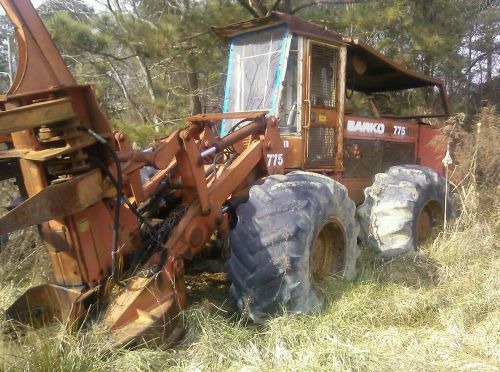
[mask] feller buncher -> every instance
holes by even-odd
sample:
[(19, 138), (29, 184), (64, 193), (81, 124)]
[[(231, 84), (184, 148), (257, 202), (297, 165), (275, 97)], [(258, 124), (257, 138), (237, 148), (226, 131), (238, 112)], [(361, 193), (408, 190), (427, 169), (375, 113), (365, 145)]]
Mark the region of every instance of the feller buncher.
[[(413, 250), (449, 213), (441, 162), (443, 152), (429, 145), (438, 132), (424, 121), (450, 115), (442, 81), (404, 69), (360, 40), (350, 38), (290, 15), (275, 12), (266, 17), (214, 28), (213, 32), (230, 45), (222, 113), (198, 114), (187, 118), (187, 126), (155, 141), (150, 152), (134, 151), (122, 132), (114, 132), (99, 109), (91, 85), (77, 85), (29, 0), (0, 0), (16, 29), (19, 53), (17, 73), (9, 92), (0, 99), (1, 179), (17, 177), (24, 201), (0, 218), (0, 235), (37, 224), (52, 264), (53, 282), (29, 289), (4, 312), (11, 320), (38, 328), (55, 320), (71, 325), (94, 321), (103, 322), (115, 343), (136, 346), (150, 341), (169, 346), (183, 335), (181, 312), (185, 306), (186, 290), (183, 277), (185, 264), (200, 254), (215, 236), (224, 243), (227, 270), (231, 281), (230, 294), (243, 316), (260, 323), (283, 308), (293, 313), (307, 313), (320, 309), (323, 297), (318, 285), (325, 276), (354, 279), (359, 240), (385, 258)], [(420, 88), (438, 93), (440, 108), (432, 113), (400, 116), (383, 109), (374, 96)], [(357, 108), (348, 108), (353, 94), (366, 97)], [(143, 183), (140, 169), (151, 167), (156, 171)], [(369, 111), (358, 107), (364, 101)]]

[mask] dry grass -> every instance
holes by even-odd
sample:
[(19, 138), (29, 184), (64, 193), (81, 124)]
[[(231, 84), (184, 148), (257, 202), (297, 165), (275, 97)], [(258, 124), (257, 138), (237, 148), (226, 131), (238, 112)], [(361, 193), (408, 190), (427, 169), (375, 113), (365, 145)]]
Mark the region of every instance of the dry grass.
[(472, 128), (471, 132), (464, 130), (465, 126), (465, 114), (459, 114), (447, 120), (447, 124), (442, 130), (445, 137), (451, 140), (454, 163), (451, 168), (453, 169), (451, 179), (457, 183), (472, 180), (480, 185), (492, 188), (498, 187), (500, 182), (500, 146), (498, 146), (500, 139), (500, 117), (495, 106), (488, 106), (481, 109)]
[[(181, 371), (230, 370), (257, 371), (280, 370), (343, 370), (494, 371), (498, 371), (500, 363), (500, 195), (494, 188), (480, 189), (477, 185), (477, 162), (466, 164), (465, 180), (456, 191), (461, 211), (460, 216), (432, 241), (422, 246), (417, 254), (383, 262), (364, 251), (358, 263), (359, 275), (354, 283), (345, 283), (333, 279), (325, 282), (325, 291), (328, 299), (325, 310), (322, 314), (296, 316), (286, 315), (274, 318), (265, 327), (248, 324), (237, 315), (220, 306), (223, 299), (211, 297), (192, 307), (184, 314), (188, 333), (182, 343), (175, 348), (166, 351), (155, 349), (129, 350), (113, 349), (103, 333), (97, 330), (70, 334), (59, 326), (28, 332), (15, 340), (0, 335), (0, 370), (57, 371), (138, 371), (177, 370)], [(36, 229), (17, 233), (0, 253), (0, 308), (5, 308), (29, 286), (48, 280), (48, 264), (36, 236)], [(476, 157), (481, 162), (483, 142), (475, 140)], [(479, 169), (491, 169), (488, 165), (494, 162), (479, 163)], [(0, 197), (5, 198), (11, 188), (4, 188)], [(0, 330), (7, 324), (0, 321)]]
[[(171, 350), (114, 350), (100, 332), (84, 332), (74, 335), (68, 334), (60, 327), (29, 332), (15, 342), (4, 337), (0, 343), (1, 357), (0, 368), (6, 370), (52, 371), (139, 370), (323, 370), (446, 370), (495, 371), (500, 363), (500, 262), (498, 240), (500, 213), (500, 198), (496, 196), (486, 205), (480, 201), (480, 192), (473, 186), (461, 188), (462, 215), (433, 241), (421, 247), (419, 253), (409, 257), (402, 257), (389, 262), (382, 262), (365, 252), (359, 263), (360, 275), (354, 283), (348, 284), (333, 280), (325, 283), (328, 300), (324, 313), (308, 316), (282, 316), (275, 318), (263, 327), (247, 324), (236, 315), (220, 310), (208, 300), (192, 307), (186, 313), (187, 335), (182, 344)], [(36, 248), (36, 254), (13, 255), (15, 260), (6, 261), (6, 257), (14, 252), (6, 250), (0, 254), (3, 269), (0, 273), (0, 306), (5, 307), (23, 290), (44, 277), (34, 256), (41, 256)]]
[[(50, 277), (50, 269), (44, 248), (41, 244), (38, 232), (35, 226), (28, 229), (9, 234), (9, 240), (6, 244), (0, 243), (0, 309), (5, 308), (17, 298), (28, 287), (45, 282)], [(17, 189), (13, 182), (8, 181), (0, 182), (0, 216), (7, 212), (3, 207), (9, 204), (12, 198), (17, 195)]]

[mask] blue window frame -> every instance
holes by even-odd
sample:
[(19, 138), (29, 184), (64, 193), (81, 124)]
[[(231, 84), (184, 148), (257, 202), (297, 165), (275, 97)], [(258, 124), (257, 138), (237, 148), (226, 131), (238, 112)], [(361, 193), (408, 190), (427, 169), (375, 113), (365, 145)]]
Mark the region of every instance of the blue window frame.
[[(272, 27), (243, 34), (231, 38), (227, 69), (223, 107), (223, 112), (234, 112), (266, 110), (274, 113), (276, 109), (280, 81), (283, 77), (282, 70), (286, 50), (288, 30), (282, 25)], [(221, 134), (225, 135), (234, 124), (234, 120), (223, 120)]]

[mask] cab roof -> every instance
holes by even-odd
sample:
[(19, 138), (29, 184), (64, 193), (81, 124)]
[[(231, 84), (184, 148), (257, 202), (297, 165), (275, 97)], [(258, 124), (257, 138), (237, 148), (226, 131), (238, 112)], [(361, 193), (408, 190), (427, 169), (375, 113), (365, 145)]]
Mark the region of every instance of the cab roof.
[[(273, 12), (267, 17), (257, 18), (220, 27), (211, 27), (215, 34), (227, 41), (233, 37), (241, 34), (282, 24), (286, 26), (293, 33), (315, 39), (319, 41), (339, 43), (347, 46), (347, 77), (346, 82), (347, 88), (366, 93), (399, 90), (431, 86), (438, 86), (442, 91), (443, 87), (442, 81), (407, 69), (381, 53), (358, 38), (351, 38), (295, 16), (278, 12)], [(366, 68), (362, 73), (358, 73), (359, 69), (355, 69), (355, 61), (362, 61), (366, 62)]]

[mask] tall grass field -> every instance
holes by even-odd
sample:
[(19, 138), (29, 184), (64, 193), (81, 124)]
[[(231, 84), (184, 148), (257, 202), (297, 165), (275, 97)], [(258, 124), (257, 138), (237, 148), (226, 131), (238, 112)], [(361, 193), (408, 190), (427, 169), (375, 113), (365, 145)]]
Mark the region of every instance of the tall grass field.
[[(459, 210), (455, 219), (434, 238), (421, 245), (417, 253), (400, 257), (390, 261), (381, 261), (364, 248), (358, 263), (358, 278), (350, 284), (333, 278), (326, 281), (324, 288), (327, 300), (323, 312), (311, 315), (280, 315), (261, 327), (247, 322), (231, 308), (226, 285), (211, 286), (205, 299), (191, 299), (192, 304), (184, 314), (186, 335), (180, 344), (168, 350), (145, 348), (133, 350), (113, 348), (105, 333), (95, 327), (71, 334), (59, 325), (37, 330), (28, 330), (14, 339), (0, 330), (0, 370), (9, 371), (181, 371), (306, 371), (311, 370), (360, 371), (498, 371), (500, 364), (500, 189), (487, 177), (492, 161), (482, 162), (482, 143), (477, 133), (462, 142), (473, 160), (455, 183), (455, 200)], [(0, 253), (0, 309), (6, 309), (26, 288), (50, 280), (50, 269), (35, 229), (16, 233)], [(498, 117), (492, 111), (493, 128), (498, 140)], [(9, 187), (4, 185), (0, 198), (6, 198)], [(483, 135), (488, 126), (483, 122), (481, 128)], [(0, 321), (0, 328), (6, 328), (6, 321)]]

